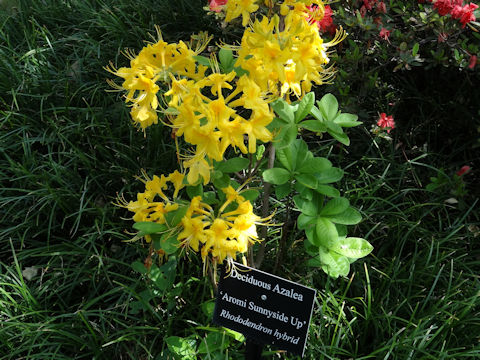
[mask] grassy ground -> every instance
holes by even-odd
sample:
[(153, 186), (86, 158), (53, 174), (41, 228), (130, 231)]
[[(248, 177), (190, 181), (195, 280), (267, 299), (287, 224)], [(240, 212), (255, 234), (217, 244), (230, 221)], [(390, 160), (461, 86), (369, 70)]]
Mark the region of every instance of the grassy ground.
[[(156, 24), (161, 24), (167, 39), (187, 39), (190, 33), (204, 29), (222, 35), (202, 13), (203, 1), (68, 1), (52, 0), (43, 2), (17, 1), (2, 2), (0, 21), (0, 359), (166, 359), (168, 336), (191, 337), (199, 347), (203, 339), (216, 334), (207, 310), (213, 291), (202, 275), (199, 259), (180, 260), (172, 291), (163, 291), (134, 271), (130, 264), (145, 257), (146, 252), (139, 245), (122, 243), (132, 223), (123, 219), (128, 214), (112, 204), (119, 192), (131, 199), (139, 188), (138, 176), (142, 168), (157, 173), (170, 169), (176, 163), (169, 132), (157, 125), (146, 138), (129, 124), (128, 112), (118, 95), (107, 91), (105, 66), (111, 60), (120, 66), (127, 63), (118, 52), (127, 47), (139, 49)], [(342, 188), (366, 218), (353, 232), (367, 238), (375, 247), (374, 254), (354, 264), (350, 278), (332, 280), (299, 264), (292, 272), (291, 266), (302, 256), (301, 247), (291, 246), (281, 275), (315, 287), (319, 290), (305, 358), (454, 359), (480, 357), (480, 291), (479, 204), (474, 195), (475, 172), (465, 176), (466, 191), (454, 194), (460, 183), (452, 175), (461, 165), (476, 159), (464, 158), (458, 162), (459, 152), (432, 153), (420, 148), (406, 147), (408, 132), (391, 142), (372, 138), (367, 127), (351, 132), (352, 148), (340, 150), (327, 141), (318, 142), (318, 152), (329, 153), (331, 160), (347, 169)], [(242, 358), (243, 343), (232, 340), (228, 351), (204, 351), (200, 358)], [(425, 190), (430, 178), (445, 174), (443, 185), (435, 191)], [(285, 356), (266, 351), (265, 358)], [(272, 265), (266, 258), (265, 271)]]

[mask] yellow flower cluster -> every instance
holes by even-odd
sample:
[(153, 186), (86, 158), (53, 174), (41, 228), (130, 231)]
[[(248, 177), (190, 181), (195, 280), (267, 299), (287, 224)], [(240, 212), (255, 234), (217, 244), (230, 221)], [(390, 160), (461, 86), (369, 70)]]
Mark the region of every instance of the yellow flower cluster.
[[(172, 126), (176, 129), (176, 136), (183, 136), (185, 141), (195, 146), (195, 152), (193, 157), (183, 162), (183, 166), (190, 169), (187, 178), (188, 183), (195, 184), (198, 180), (198, 175), (202, 176), (204, 184), (209, 183), (210, 173), (209, 165), (205, 158), (212, 160), (222, 161), (225, 150), (230, 146), (244, 153), (254, 153), (256, 149), (256, 140), (267, 142), (272, 140), (272, 134), (266, 127), (273, 119), (273, 114), (264, 98), (258, 85), (248, 77), (242, 76), (237, 82), (235, 88), (232, 82), (237, 75), (233, 71), (228, 74), (213, 73), (198, 81), (182, 79), (178, 80), (172, 77), (172, 86), (170, 91), (166, 92), (164, 96), (172, 96), (167, 105), (178, 110), (178, 115), (171, 119)], [(209, 97), (203, 94), (202, 90), (209, 93)], [(248, 137), (248, 148), (244, 142)], [(229, 95), (223, 96), (226, 91), (230, 91)]]
[[(200, 252), (204, 262), (210, 253), (215, 263), (221, 263), (225, 258), (234, 259), (237, 253), (245, 253), (248, 249), (248, 245), (257, 239), (256, 224), (261, 224), (264, 220), (254, 214), (250, 201), (244, 199), (236, 190), (230, 186), (222, 189), (226, 196), (226, 201), (221, 207), (216, 215), (211, 207), (207, 204), (201, 202), (201, 197), (199, 196), (193, 198), (185, 216), (181, 220), (183, 230), (180, 233), (177, 238), (184, 246)], [(231, 204), (237, 205), (233, 209), (223, 212)]]
[(195, 52), (183, 42), (169, 44), (164, 41), (158, 28), (157, 27), (158, 41), (155, 43), (149, 44), (140, 51), (136, 56), (130, 52), (126, 52), (126, 56), (130, 58), (130, 67), (122, 67), (117, 70), (112, 64), (105, 69), (125, 80), (120, 87), (109, 80), (109, 84), (118, 90), (128, 90), (124, 100), (131, 105), (131, 116), (134, 122), (143, 129), (153, 124), (157, 124), (158, 118), (156, 110), (159, 106), (157, 94), (160, 89), (156, 82), (168, 82), (170, 74), (175, 74), (198, 80), (204, 77), (207, 66), (197, 65), (194, 56), (198, 55), (204, 48), (210, 39), (204, 36), (200, 41)]
[[(320, 85), (328, 82), (334, 76), (333, 67), (325, 67), (329, 62), (328, 49), (337, 44), (345, 38), (346, 34), (341, 28), (336, 34), (335, 38), (328, 43), (324, 43), (315, 24), (308, 21), (308, 13), (305, 5), (301, 2), (295, 2), (294, 10), (289, 11), (284, 17), (274, 16), (270, 19), (264, 16), (260, 20), (256, 20), (250, 27), (245, 30), (238, 52), (238, 58), (237, 65), (248, 71), (250, 79), (254, 79), (262, 91), (267, 91), (277, 96), (284, 96), (292, 93), (299, 97), (310, 91), (313, 83)], [(316, 10), (316, 15), (323, 12)]]
[(145, 182), (145, 192), (137, 194), (137, 201), (124, 202), (121, 206), (125, 207), (130, 211), (135, 213), (132, 219), (136, 222), (155, 222), (163, 225), (166, 222), (165, 217), (166, 214), (179, 208), (179, 203), (171, 202), (163, 191), (168, 189), (167, 182), (173, 183), (174, 188), (173, 197), (174, 201), (178, 196), (178, 192), (185, 186), (183, 183), (184, 175), (180, 173), (177, 170), (165, 177), (163, 174), (159, 177), (155, 175), (152, 180), (147, 178)]

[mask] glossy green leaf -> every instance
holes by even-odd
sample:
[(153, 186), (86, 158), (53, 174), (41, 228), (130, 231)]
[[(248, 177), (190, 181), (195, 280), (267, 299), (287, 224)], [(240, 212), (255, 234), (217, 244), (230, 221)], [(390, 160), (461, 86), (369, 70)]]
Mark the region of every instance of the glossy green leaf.
[(168, 212), (170, 213), (165, 214), (165, 218), (166, 222), (170, 227), (174, 227), (178, 225), (183, 217), (184, 217), (188, 209), (188, 206), (184, 205), (180, 205), (178, 209), (174, 211)]
[(309, 188), (314, 189), (317, 187), (318, 183), (318, 182), (315, 176), (311, 174), (299, 174), (295, 176), (295, 179), (303, 185)]
[(327, 128), (325, 124), (317, 120), (308, 120), (301, 122), (297, 125), (301, 128), (303, 128), (310, 131), (318, 133), (322, 133), (327, 131)]
[(353, 225), (357, 224), (361, 221), (362, 217), (358, 211), (352, 208), (348, 208), (347, 210), (340, 214), (332, 216), (329, 217), (330, 220), (335, 223), (347, 225)]
[(206, 57), (199, 55), (195, 56), (192, 57), (201, 65), (205, 66), (210, 67), (211, 63), (210, 64), (210, 59)]
[(294, 124), (285, 124), (281, 129), (278, 135), (275, 137), (274, 142), (275, 146), (277, 149), (281, 149), (290, 146), (295, 139), (296, 139), (298, 131), (297, 126)]
[(202, 183), (197, 184), (199, 185), (193, 186), (188, 186), (186, 187), (186, 191), (191, 200), (192, 199), (196, 196), (202, 196), (203, 194), (203, 187)]
[(337, 115), (338, 109), (338, 102), (336, 98), (331, 94), (325, 94), (320, 101), (317, 101), (317, 105), (319, 109), (324, 117), (324, 119), (328, 121), (332, 121)]
[(335, 243), (335, 245), (330, 249), (342, 255), (346, 256), (350, 258), (361, 258), (369, 254), (373, 250), (373, 246), (366, 240), (362, 238), (352, 237), (348, 237), (340, 240)]
[(343, 176), (343, 170), (342, 170), (338, 168), (333, 167), (321, 172), (317, 174), (316, 173), (317, 180), (319, 184), (323, 184), (332, 183), (340, 180)]
[(314, 245), (323, 246), (329, 249), (333, 246), (338, 239), (338, 233), (334, 223), (329, 220), (325, 218), (319, 217), (316, 222), (316, 234), (319, 242)]
[(350, 268), (350, 263), (347, 257), (341, 255), (327, 249), (320, 247), (319, 250), (319, 260), (323, 263), (322, 268), (330, 277), (336, 278), (339, 276), (347, 276), (349, 272)]
[(327, 130), (330, 135), (335, 139), (341, 143), (347, 146), (351, 145), (350, 144), (350, 140), (346, 134), (342, 132), (343, 133), (338, 133), (331, 130)]
[(325, 119), (322, 113), (316, 106), (312, 106), (310, 113), (311, 115), (321, 123), (324, 123)]
[(187, 360), (196, 359), (196, 350), (195, 352), (196, 341), (193, 339), (183, 338), (176, 336), (171, 336), (167, 338), (166, 337), (165, 341), (171, 353), (175, 355), (175, 359)]
[(290, 193), (291, 189), (291, 184), (290, 182), (286, 182), (285, 184), (275, 186), (275, 194), (278, 200), (280, 200), (287, 196)]
[(218, 56), (219, 56), (220, 64), (222, 67), (225, 73), (228, 73), (233, 70), (233, 68), (235, 61), (232, 50), (225, 49), (221, 48), (219, 51)]
[(346, 113), (342, 113), (334, 119), (334, 123), (338, 124), (339, 126), (348, 128), (349, 127), (354, 127), (359, 125), (363, 123), (359, 121), (357, 121), (359, 116), (352, 114)]
[(318, 211), (317, 207), (315, 203), (302, 197), (298, 195), (297, 195), (293, 197), (294, 202), (298, 209), (303, 213), (309, 216), (316, 216)]
[(319, 173), (327, 170), (333, 167), (332, 166), (331, 162), (327, 159), (322, 157), (315, 157), (310, 159), (309, 159), (303, 163), (301, 167), (297, 169), (298, 172), (308, 174)]
[(153, 239), (154, 246), (155, 250), (159, 250), (161, 249), (167, 253), (168, 255), (173, 254), (179, 249), (179, 243), (177, 239), (177, 236), (170, 233), (167, 233), (162, 236), (155, 236)]
[(160, 224), (152, 222), (138, 222), (134, 224), (133, 223), (133, 228), (142, 232), (142, 236), (145, 235), (163, 232), (167, 230), (168, 230), (168, 226), (165, 224)]
[(322, 216), (332, 216), (337, 215), (342, 213), (349, 208), (350, 203), (349, 203), (348, 199), (342, 197), (338, 197), (333, 199), (332, 199), (321, 209), (320, 214)]
[(263, 177), (264, 181), (277, 185), (281, 185), (286, 183), (290, 178), (291, 175), (289, 171), (285, 169), (281, 168), (273, 168), (271, 169), (265, 170), (263, 173)]
[(331, 186), (327, 185), (317, 185), (316, 189), (314, 190), (321, 194), (334, 198), (340, 196), (340, 192), (338, 190)]
[(241, 196), (248, 200), (252, 202), (256, 199), (258, 198), (259, 194), (260, 194), (258, 190), (252, 189), (249, 189), (241, 191)]
[(282, 99), (278, 99), (270, 104), (272, 108), (278, 116), (289, 123), (294, 123), (295, 116), (292, 108), (286, 101)]
[(276, 157), (279, 162), (288, 170), (291, 171), (295, 170), (296, 161), (296, 157), (294, 153), (292, 151), (292, 147), (285, 147), (285, 148), (278, 150), (276, 150)]
[(231, 173), (240, 171), (244, 169), (248, 166), (249, 162), (249, 160), (245, 158), (239, 157), (235, 157), (218, 163), (215, 165), (215, 169), (223, 172), (224, 173)]
[(314, 92), (310, 92), (310, 93), (305, 94), (300, 102), (299, 102), (297, 111), (295, 113), (295, 122), (297, 123), (305, 118), (310, 112), (315, 100), (315, 96)]
[(144, 265), (144, 264), (138, 261), (134, 261), (131, 265), (132, 268), (136, 271), (142, 274), (146, 274), (148, 271), (148, 270)]
[(299, 215), (297, 219), (297, 225), (298, 229), (303, 230), (307, 229), (309, 227), (314, 225), (316, 221), (316, 218), (312, 216), (309, 216), (303, 213)]

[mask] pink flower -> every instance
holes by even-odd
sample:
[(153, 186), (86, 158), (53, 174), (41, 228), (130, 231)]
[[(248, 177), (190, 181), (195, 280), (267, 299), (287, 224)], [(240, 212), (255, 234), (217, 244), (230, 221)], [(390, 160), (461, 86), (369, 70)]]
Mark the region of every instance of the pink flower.
[(395, 123), (393, 117), (394, 116), (387, 116), (386, 113), (381, 113), (379, 118), (377, 122), (377, 125), (383, 129), (388, 128), (386, 133), (390, 133), (391, 130), (395, 128)]
[(460, 177), (469, 172), (470, 172), (471, 168), (470, 166), (466, 165), (464, 165), (460, 170), (456, 172), (456, 175)]
[(386, 28), (382, 27), (382, 29), (381, 29), (379, 34), (381, 38), (382, 38), (387, 41), (389, 40), (389, 35), (390, 37), (391, 30), (387, 30)]
[(376, 2), (378, 0), (363, 0), (363, 3), (366, 9), (368, 10), (372, 10), (373, 6)]
[(333, 24), (333, 20), (332, 18), (333, 12), (330, 6), (326, 4), (325, 9), (325, 11), (324, 16), (321, 21), (317, 22), (318, 27), (321, 32), (325, 32), (334, 33), (336, 28), (337, 27)]
[(223, 6), (226, 5), (226, 4), (228, 0), (209, 0), (209, 4), (210, 10), (218, 13), (221, 12)]
[(469, 62), (468, 68), (472, 69), (476, 66), (477, 62), (477, 56), (475, 55), (471, 55)]

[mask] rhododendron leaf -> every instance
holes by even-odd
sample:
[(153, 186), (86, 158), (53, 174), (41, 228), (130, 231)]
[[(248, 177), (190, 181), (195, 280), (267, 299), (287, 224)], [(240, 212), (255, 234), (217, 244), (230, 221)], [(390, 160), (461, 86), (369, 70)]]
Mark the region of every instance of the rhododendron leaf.
[(278, 116), (289, 123), (294, 123), (294, 121), (295, 117), (293, 108), (287, 103), (282, 99), (278, 99), (270, 104), (272, 108)]
[(278, 200), (282, 199), (283, 198), (289, 194), (291, 190), (291, 184), (290, 182), (286, 182), (286, 183), (281, 185), (277, 185), (275, 188), (275, 194)]
[(329, 276), (336, 278), (339, 276), (347, 276), (349, 272), (350, 268), (350, 263), (347, 257), (328, 250), (320, 246), (319, 251), (319, 260), (323, 263), (322, 268)]
[(361, 220), (362, 218), (360, 213), (356, 210), (352, 208), (349, 208), (342, 213), (337, 215), (329, 216), (329, 218), (332, 222), (340, 224), (349, 225), (353, 225), (358, 224)]
[(310, 159), (306, 162), (301, 167), (297, 169), (298, 172), (307, 174), (314, 173), (318, 173), (330, 169), (332, 166), (331, 162), (327, 159), (322, 157), (315, 157), (311, 159)]
[(307, 130), (318, 133), (322, 133), (327, 131), (327, 128), (325, 124), (317, 120), (305, 120), (307, 121), (300, 122), (298, 126)]
[[(325, 123), (328, 129), (334, 132), (339, 133), (343, 133), (343, 130), (340, 125), (337, 124), (333, 121), (328, 121)], [(329, 132), (330, 134), (330, 131)]]
[(373, 246), (366, 240), (362, 238), (348, 237), (349, 238), (342, 239), (336, 242), (334, 246), (330, 250), (334, 251), (339, 254), (346, 256), (350, 258), (356, 258), (356, 259), (364, 257), (370, 253), (373, 249)]
[(181, 359), (192, 359), (196, 358), (196, 339), (183, 338), (176, 336), (169, 336), (165, 341), (170, 351), (176, 358)]
[[(318, 256), (318, 247), (308, 240), (306, 240), (302, 243), (304, 243), (304, 246), (306, 253), (315, 258), (319, 257)], [(308, 265), (310, 260), (314, 260), (313, 259), (309, 259), (309, 261), (307, 261), (307, 265), (310, 266), (321, 266), (319, 265)]]
[(177, 210), (169, 212), (170, 213), (165, 214), (165, 218), (166, 222), (170, 227), (174, 227), (178, 225), (181, 221), (181, 220), (185, 215), (189, 207), (185, 205), (181, 205)]
[(294, 187), (299, 193), (302, 197), (308, 200), (312, 200), (313, 196), (313, 190), (309, 188), (298, 182), (295, 182)]
[(301, 213), (297, 219), (297, 225), (298, 229), (303, 230), (304, 230), (310, 227), (315, 223), (316, 219), (315, 217), (306, 215), (306, 214)]
[(234, 67), (235, 60), (233, 56), (233, 52), (231, 50), (225, 49), (221, 48), (223, 49), (220, 49), (218, 54), (219, 56), (220, 64), (222, 68), (224, 73), (230, 73), (233, 69), (233, 65)]
[(319, 184), (326, 184), (335, 182), (340, 180), (343, 176), (343, 170), (333, 167), (328, 169), (317, 174), (316, 175)]
[(310, 200), (304, 198), (296, 194), (293, 198), (295, 204), (300, 211), (305, 214), (309, 216), (316, 216), (318, 211), (316, 204)]
[(328, 129), (328, 133), (334, 138), (341, 143), (347, 146), (351, 145), (350, 144), (350, 141), (348, 137), (345, 133), (339, 133), (329, 130)]
[[(213, 183), (214, 186), (219, 190), (220, 190), (227, 187), (230, 183), (230, 176), (222, 173), (222, 176), (217, 178), (214, 178)], [(219, 195), (224, 193), (220, 191)]]
[(161, 250), (165, 251), (166, 254), (170, 255), (175, 253), (178, 249), (179, 241), (178, 243), (177, 236), (173, 235), (169, 232), (161, 236), (156, 235), (152, 236), (154, 246), (155, 250)]
[(317, 187), (318, 183), (318, 182), (315, 176), (311, 174), (299, 174), (295, 176), (295, 179), (303, 185), (309, 188), (314, 189)]
[(320, 101), (317, 101), (317, 105), (323, 116), (325, 120), (330, 121), (334, 120), (337, 115), (338, 111), (338, 102), (336, 98), (331, 94), (325, 94)]
[(306, 117), (310, 112), (315, 100), (315, 94), (312, 92), (305, 94), (301, 101), (299, 102), (298, 107), (298, 108), (295, 113), (295, 122), (298, 123)]
[[(316, 106), (312, 106), (311, 111), (310, 109), (310, 114), (316, 118), (316, 119), (322, 123), (326, 120), (325, 119), (322, 113)], [(318, 101), (317, 102), (318, 104)]]
[(146, 274), (148, 271), (148, 270), (144, 265), (144, 264), (138, 261), (134, 261), (131, 265), (132, 268), (136, 271), (142, 274)]
[(201, 65), (209, 67), (211, 66), (211, 63), (209, 58), (199, 55), (195, 56), (192, 57)]
[(151, 222), (138, 222), (134, 224), (133, 223), (133, 228), (142, 232), (142, 236), (150, 234), (159, 233), (168, 230), (168, 226), (166, 224), (162, 224)]
[(414, 58), (417, 54), (419, 50), (419, 46), (420, 46), (418, 42), (414, 44), (412, 51), (412, 55)]
[(281, 185), (286, 183), (290, 178), (291, 175), (289, 171), (285, 169), (281, 168), (273, 168), (271, 169), (265, 170), (263, 173), (263, 177), (264, 181), (277, 185)]
[(218, 201), (216, 197), (216, 193), (213, 191), (206, 191), (208, 192), (204, 192), (202, 198), (202, 202), (203, 202), (210, 205), (218, 203)]
[(358, 117), (357, 115), (346, 113), (341, 113), (341, 114), (337, 116), (334, 120), (334, 124), (335, 123), (342, 127), (354, 127), (359, 125), (363, 123), (359, 121), (357, 121)]
[(244, 69), (243, 68), (239, 66), (235, 66), (233, 69), (233, 72), (234, 70), (238, 78), (239, 77), (240, 77), (244, 75), (248, 75), (249, 73), (249, 71)]
[(258, 198), (259, 194), (260, 194), (258, 190), (253, 189), (250, 189), (242, 191), (240, 195), (247, 200), (251, 201), (251, 202)]
[(292, 149), (292, 154), (293, 154), (295, 158), (295, 162), (294, 163), (295, 165), (292, 170), (294, 170), (300, 167), (306, 162), (313, 158), (313, 154), (309, 151), (308, 150), (308, 146), (305, 141), (301, 139), (298, 139), (293, 142), (291, 147)]
[(333, 222), (326, 218), (318, 217), (316, 222), (316, 228), (317, 240), (318, 242), (314, 245), (323, 246), (327, 248), (331, 248), (335, 243), (338, 239), (338, 233), (336, 228)]
[(240, 171), (244, 169), (248, 166), (249, 162), (249, 160), (245, 158), (240, 157), (236, 157), (215, 164), (215, 169), (223, 172), (224, 173), (231, 173)]
[(292, 147), (286, 147), (284, 148), (276, 151), (276, 157), (283, 166), (290, 171), (291, 171), (295, 170), (296, 158), (296, 154), (292, 152)]
[(326, 203), (326, 205), (321, 209), (320, 214), (322, 216), (332, 216), (340, 214), (344, 212), (349, 208), (349, 203), (348, 199), (342, 197), (339, 197), (332, 199)]
[(340, 196), (340, 192), (338, 190), (331, 186), (327, 185), (317, 185), (316, 189), (315, 189), (318, 193), (334, 198)]
[(186, 187), (186, 191), (191, 200), (192, 199), (196, 196), (202, 196), (203, 194), (203, 187), (202, 183), (200, 183), (195, 186), (188, 186)]
[(277, 149), (281, 149), (291, 145), (291, 144), (295, 139), (297, 135), (298, 131), (297, 126), (294, 124), (283, 125), (279, 134), (275, 139), (274, 143)]

